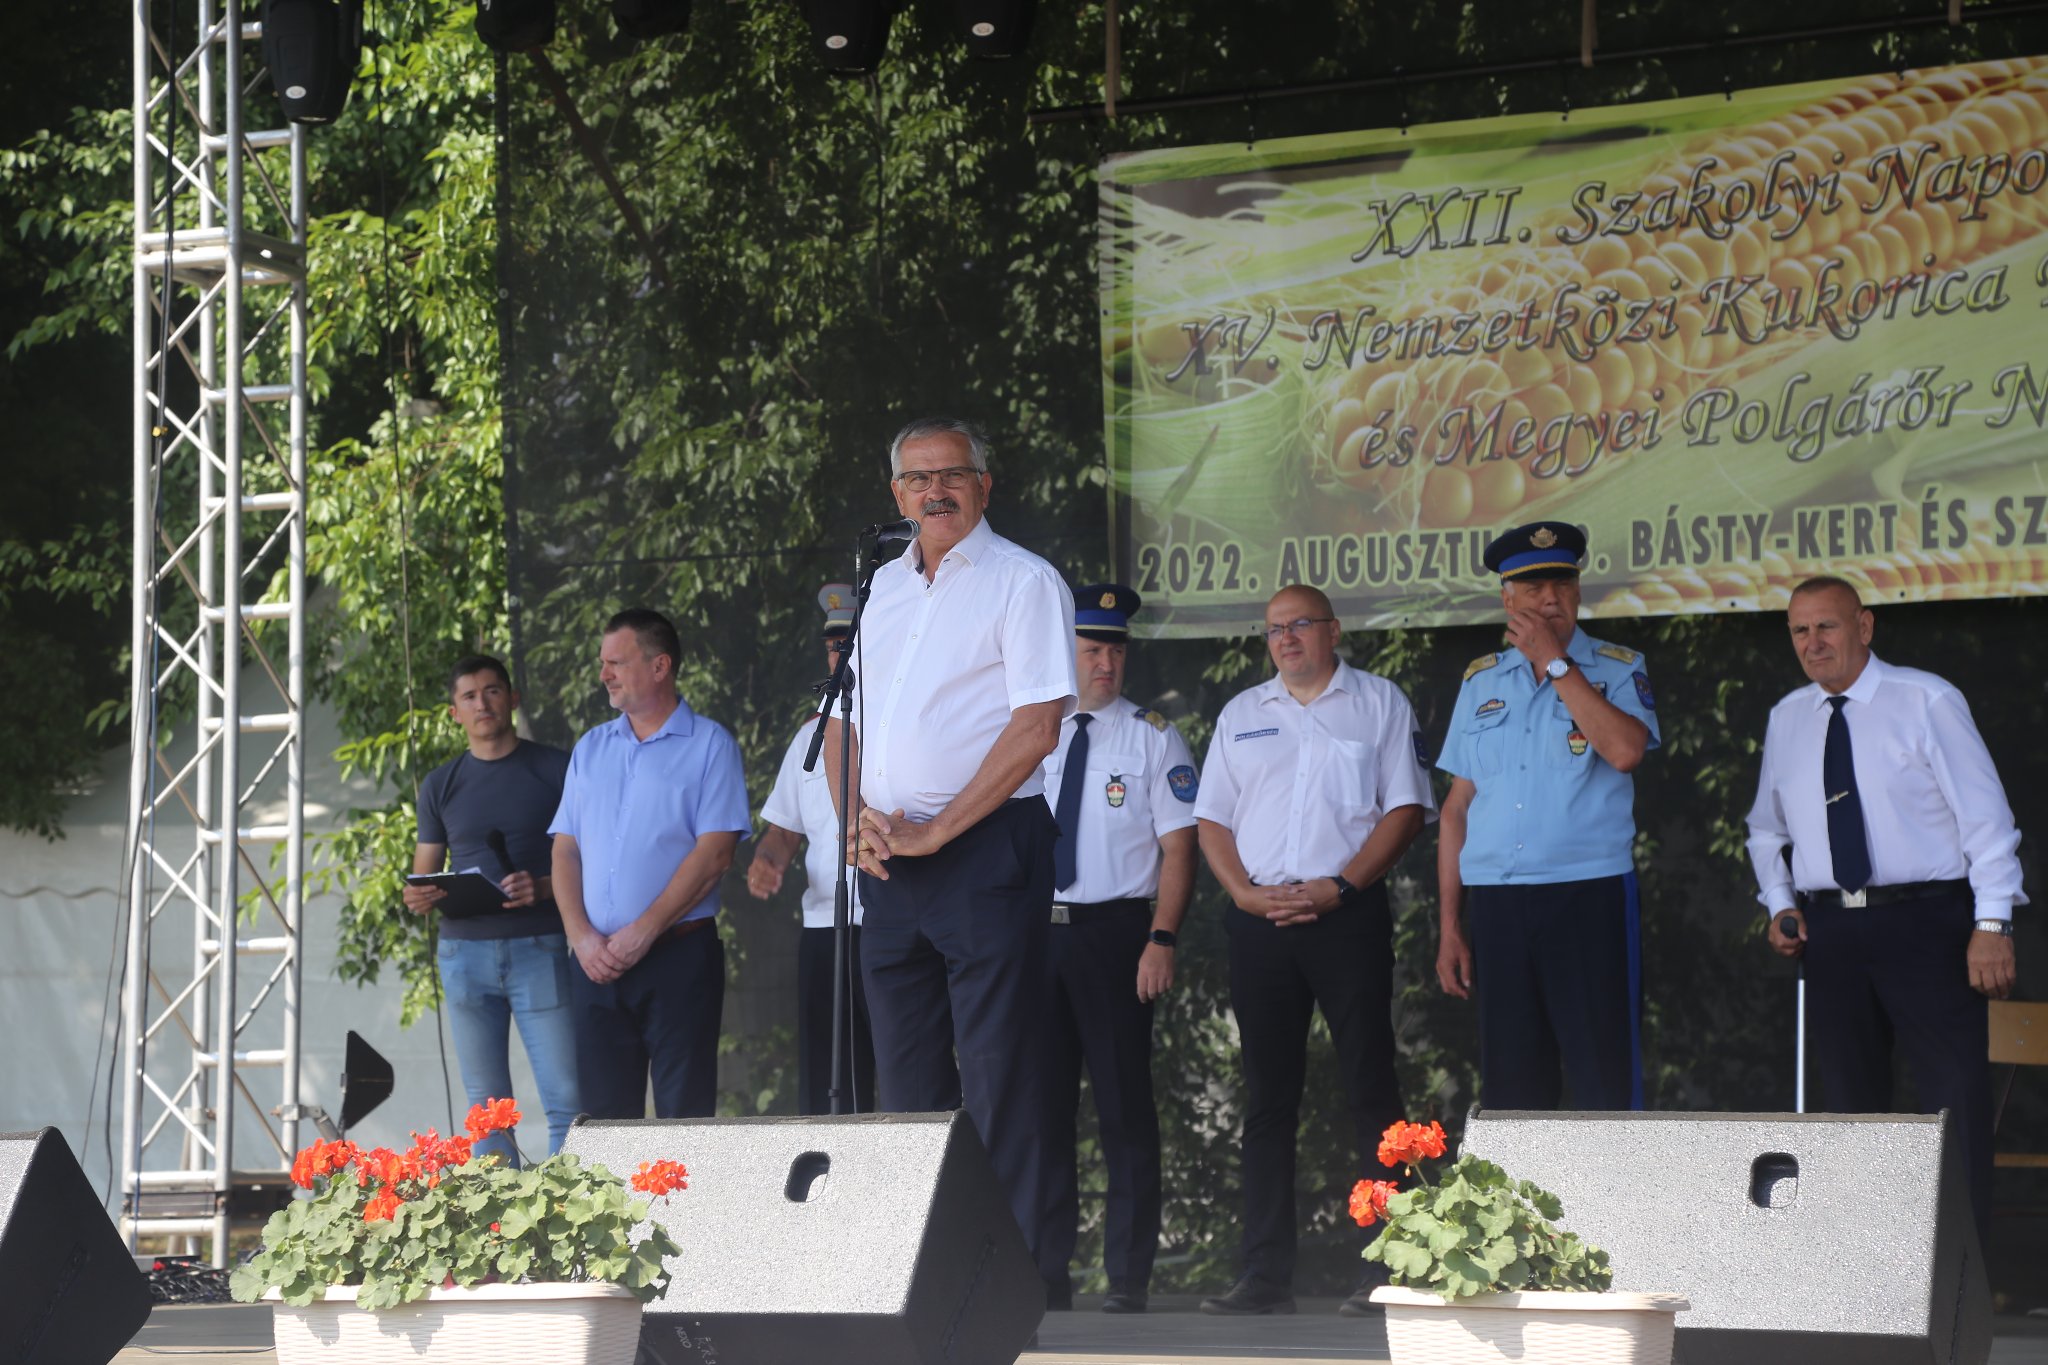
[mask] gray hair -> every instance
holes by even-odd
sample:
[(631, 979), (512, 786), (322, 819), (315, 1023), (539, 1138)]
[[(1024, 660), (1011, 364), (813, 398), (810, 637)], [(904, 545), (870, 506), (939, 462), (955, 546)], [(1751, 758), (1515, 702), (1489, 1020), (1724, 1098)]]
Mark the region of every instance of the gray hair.
[(969, 445), (971, 463), (976, 470), (986, 474), (988, 467), (988, 441), (979, 428), (969, 421), (951, 417), (933, 416), (914, 420), (902, 428), (893, 439), (889, 447), (891, 478), (901, 474), (901, 449), (908, 442), (946, 434), (962, 436)]

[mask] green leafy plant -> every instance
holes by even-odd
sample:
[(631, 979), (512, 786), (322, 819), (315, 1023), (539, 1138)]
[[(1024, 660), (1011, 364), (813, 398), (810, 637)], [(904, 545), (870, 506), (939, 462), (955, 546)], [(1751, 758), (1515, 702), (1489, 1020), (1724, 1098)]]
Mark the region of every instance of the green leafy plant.
[[(471, 1107), (464, 1137), (416, 1134), (410, 1151), (364, 1150), (347, 1141), (320, 1141), (301, 1151), (293, 1163), (292, 1180), (313, 1193), (271, 1216), (259, 1251), (230, 1277), (233, 1298), (247, 1303), (276, 1288), (286, 1303), (304, 1307), (333, 1286), (355, 1286), (358, 1306), (380, 1310), (420, 1299), (433, 1288), (526, 1280), (533, 1282), (601, 1281), (618, 1284), (646, 1303), (669, 1282), (662, 1260), (680, 1249), (658, 1224), (636, 1243), (630, 1234), (650, 1209), (611, 1171), (563, 1152), (526, 1168), (512, 1168), (496, 1155), (473, 1156), (473, 1144), (519, 1122), (512, 1100), (502, 1099)], [(657, 1199), (687, 1188), (687, 1172), (679, 1161), (645, 1162), (630, 1180), (632, 1189)]]
[(1563, 1210), (1557, 1198), (1528, 1181), (1512, 1179), (1498, 1166), (1472, 1154), (1462, 1154), (1430, 1181), (1422, 1161), (1445, 1155), (1445, 1134), (1434, 1120), (1428, 1126), (1398, 1121), (1384, 1133), (1378, 1155), (1385, 1166), (1403, 1166), (1418, 1183), (1405, 1190), (1392, 1181), (1358, 1181), (1350, 1196), (1350, 1212), (1361, 1227), (1384, 1221), (1383, 1233), (1363, 1252), (1366, 1259), (1386, 1265), (1392, 1284), (1434, 1292), (1451, 1301), (1484, 1293), (1526, 1290), (1604, 1291), (1613, 1280), (1606, 1253), (1553, 1225)]

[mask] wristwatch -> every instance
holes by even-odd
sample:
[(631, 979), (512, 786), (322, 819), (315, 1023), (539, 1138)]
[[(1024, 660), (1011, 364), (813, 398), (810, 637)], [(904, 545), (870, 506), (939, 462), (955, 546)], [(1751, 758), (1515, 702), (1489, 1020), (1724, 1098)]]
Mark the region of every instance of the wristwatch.
[(1358, 903), (1363, 893), (1340, 874), (1333, 874), (1330, 878), (1335, 885), (1338, 893), (1338, 903), (1340, 907), (1350, 907)]
[(1171, 949), (1177, 947), (1177, 937), (1175, 933), (1163, 929), (1155, 928), (1150, 931), (1148, 936), (1150, 943)]
[(1992, 933), (2008, 937), (2012, 936), (2013, 932), (2012, 922), (2008, 919), (1983, 918), (1975, 921), (1973, 927), (1975, 931)]
[(1546, 677), (1553, 681), (1561, 679), (1574, 665), (1574, 661), (1568, 656), (1560, 656), (1546, 665), (1544, 670)]

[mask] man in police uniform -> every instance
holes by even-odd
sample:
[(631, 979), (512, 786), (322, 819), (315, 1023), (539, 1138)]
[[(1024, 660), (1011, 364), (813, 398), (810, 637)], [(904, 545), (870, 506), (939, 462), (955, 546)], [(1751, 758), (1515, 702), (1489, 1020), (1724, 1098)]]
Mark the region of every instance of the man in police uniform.
[[(929, 1112), (960, 1096), (981, 1137), (1029, 1250), (1034, 1249), (1045, 1204), (1046, 1030), (1056, 824), (1044, 800), (1043, 762), (1055, 749), (1061, 720), (1076, 707), (1070, 590), (1051, 564), (996, 533), (984, 515), (993, 488), (985, 438), (970, 423), (929, 417), (907, 424), (890, 445), (891, 484), (900, 514), (921, 524), (916, 541), (875, 573), (858, 644), (854, 751), (861, 807), (847, 854), (858, 864), (864, 913), (862, 955), (877, 1064), (878, 1104), (888, 1111)], [(831, 775), (838, 773), (840, 720), (831, 720), (824, 752)]]
[[(1291, 585), (1268, 602), (1263, 633), (1278, 676), (1233, 697), (1220, 714), (1202, 770), (1196, 808), (1200, 848), (1236, 908), (1226, 912), (1231, 1004), (1239, 1026), (1247, 1096), (1242, 1148), (1244, 1274), (1227, 1293), (1203, 1300), (1203, 1312), (1238, 1315), (1294, 1312), (1291, 1284), (1296, 1259), (1295, 1178), (1296, 1141), (1312, 1010), (1321, 1009), (1338, 1057), (1356, 1144), (1356, 1166), (1342, 1185), (1369, 1175), (1382, 1131), (1403, 1113), (1395, 1070), (1391, 1016), (1392, 928), (1385, 876), (1432, 816), (1434, 804), (1413, 711), (1397, 685), (1352, 668), (1336, 656), (1342, 629), (1326, 596), (1314, 588)], [(1365, 1296), (1378, 1281), (1370, 1278), (1340, 1309), (1348, 1316), (1375, 1312)]]
[(1966, 1162), (1979, 1235), (1987, 1233), (1993, 1167), (1986, 997), (2005, 998), (2013, 986), (2012, 908), (2024, 901), (2015, 822), (1992, 759), (1958, 689), (1934, 674), (1886, 663), (1870, 651), (1875, 619), (1849, 583), (1822, 576), (1798, 586), (1787, 607), (1791, 641), (1810, 684), (1787, 695), (1770, 713), (1748, 846), (1770, 921), (1769, 942), (1782, 956), (1804, 956), (1811, 1060), (1825, 1107), (1834, 1112), (1881, 1113), (1891, 1109), (1894, 1039), (1909, 1059), (1923, 1112), (1947, 1109)]
[(1081, 1066), (1085, 1059), (1092, 1083), (1107, 1173), (1104, 1262), (1110, 1284), (1104, 1312), (1144, 1312), (1161, 1222), (1160, 1148), (1150, 1069), (1152, 1004), (1173, 982), (1176, 935), (1191, 897), (1194, 874), (1197, 777), (1187, 743), (1165, 717), (1122, 697), (1130, 619), (1142, 605), (1138, 593), (1121, 585), (1096, 583), (1075, 592), (1075, 654), (1080, 710), (1063, 721), (1057, 747), (1045, 763), (1046, 798), (1058, 821), (1051, 945), (1056, 997), (1049, 1082), (1049, 1197), (1037, 1248), (1051, 1308), (1071, 1307), (1070, 1263), (1077, 1237), (1078, 1199), (1075, 1129)]
[(1574, 1109), (1641, 1108), (1639, 899), (1633, 865), (1633, 770), (1659, 741), (1653, 694), (1639, 653), (1589, 636), (1576, 627), (1586, 536), (1567, 522), (1540, 522), (1513, 529), (1487, 546), (1484, 565), (1501, 577), (1508, 647), (1469, 664), (1437, 765), (1454, 778), (1442, 811), (1439, 846), (1441, 936), (1437, 969), (1442, 989), (1463, 999), (1478, 991), (1483, 1104), (1493, 1109), (1554, 1109), (1568, 1088)]
[[(808, 839), (798, 958), (798, 1113), (809, 1115), (830, 1113), (831, 1054), (834, 946), (833, 919), (837, 871), (841, 864), (838, 816), (823, 762), (807, 773), (802, 766), (817, 723), (813, 715), (793, 734), (761, 814), (767, 826), (747, 870), (747, 889), (762, 900), (777, 893), (799, 844)], [(858, 969), (861, 910), (856, 888), (850, 885), (850, 980), (846, 989), (852, 1003), (852, 1021), (845, 1031), (843, 1112), (873, 1112), (873, 1056), (864, 986)], [(829, 673), (852, 627), (854, 590), (850, 584), (826, 584), (817, 598), (825, 613), (826, 666)]]

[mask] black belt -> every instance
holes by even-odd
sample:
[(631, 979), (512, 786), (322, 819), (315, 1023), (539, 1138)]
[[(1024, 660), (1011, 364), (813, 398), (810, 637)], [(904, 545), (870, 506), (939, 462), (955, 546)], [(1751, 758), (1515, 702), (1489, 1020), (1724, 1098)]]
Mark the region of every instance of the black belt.
[(1147, 898), (1123, 898), (1104, 902), (1086, 903), (1056, 902), (1051, 905), (1051, 923), (1056, 924), (1081, 924), (1136, 910), (1150, 911), (1151, 901)]
[(1965, 893), (1971, 889), (1968, 880), (1960, 878), (1869, 886), (1859, 892), (1849, 893), (1833, 889), (1799, 892), (1798, 897), (1804, 907), (1826, 909), (1849, 908), (1865, 908)]

